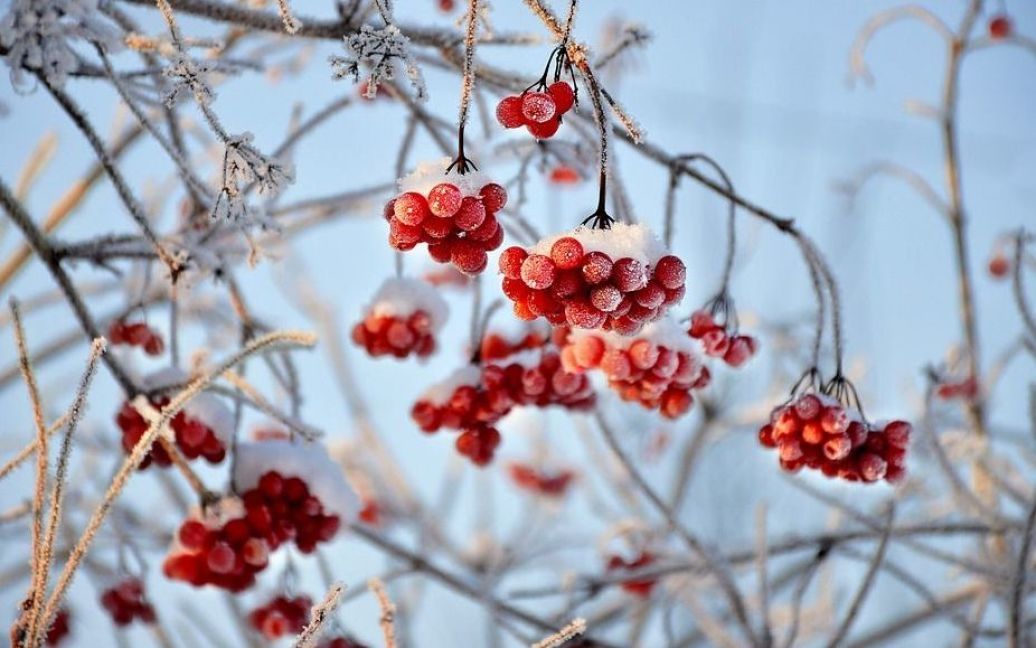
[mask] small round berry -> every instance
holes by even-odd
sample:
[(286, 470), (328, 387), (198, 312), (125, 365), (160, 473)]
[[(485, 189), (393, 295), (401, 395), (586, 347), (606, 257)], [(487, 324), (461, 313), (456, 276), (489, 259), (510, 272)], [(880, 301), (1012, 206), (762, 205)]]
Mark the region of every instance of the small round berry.
[(996, 279), (1002, 279), (1007, 276), (1010, 271), (1010, 263), (1006, 256), (1001, 253), (997, 253), (989, 260), (988, 267), (988, 271), (991, 276)]
[(404, 225), (416, 226), (422, 223), (430, 214), (429, 207), (425, 197), (418, 193), (414, 192), (406, 192), (395, 199), (393, 211), (395, 219)]
[(395, 249), (402, 251), (413, 249), (422, 239), (422, 231), (420, 227), (406, 225), (397, 220), (390, 221), (389, 240), (390, 245)]
[(582, 180), (581, 176), (577, 170), (567, 165), (559, 165), (551, 170), (548, 177), (551, 183), (558, 185), (572, 185), (577, 184)]
[(885, 437), (890, 445), (899, 448), (906, 448), (909, 443), (912, 427), (908, 422), (896, 420), (887, 424), (884, 430)]
[(773, 425), (768, 424), (759, 429), (758, 438), (760, 442), (764, 447), (773, 448), (777, 445), (773, 435)]
[(565, 315), (568, 322), (574, 327), (588, 329), (595, 329), (601, 327), (607, 318), (606, 314), (601, 311), (588, 302), (577, 300), (568, 303), (565, 307)]
[(440, 218), (452, 218), (461, 207), (463, 197), (458, 187), (451, 183), (441, 183), (434, 186), (428, 193), (427, 203), (430, 212), (434, 215)]
[(550, 287), (554, 280), (556, 273), (555, 266), (551, 258), (540, 254), (532, 254), (527, 257), (522, 264), (521, 271), (521, 278), (530, 288), (539, 289), (544, 289)]
[(518, 246), (513, 246), (504, 250), (499, 257), (499, 272), (509, 279), (521, 279), (521, 268), (523, 263), (529, 254), (522, 248)]
[(694, 312), (691, 317), (691, 325), (688, 332), (691, 337), (696, 339), (700, 339), (708, 332), (717, 326), (711, 313), (701, 310)]
[(684, 285), (686, 278), (686, 267), (681, 259), (673, 255), (667, 255), (658, 260), (654, 269), (654, 279), (660, 283), (664, 288), (671, 290), (678, 289)]
[(632, 343), (629, 347), (628, 351), (632, 365), (638, 369), (645, 370), (654, 367), (659, 360), (659, 348), (648, 340), (641, 339)]
[(618, 289), (611, 285), (606, 284), (593, 287), (590, 293), (590, 300), (594, 307), (606, 313), (610, 313), (616, 310), (623, 299), (623, 295)]
[(582, 276), (578, 270), (562, 270), (557, 273), (553, 284), (550, 289), (553, 296), (557, 299), (564, 300), (580, 292), (584, 286)]
[(476, 229), (486, 220), (486, 210), (482, 202), (478, 199), (471, 197), (465, 197), (454, 217), (454, 224), (460, 229), (466, 231), (471, 231)]
[(510, 129), (519, 127), (527, 123), (523, 114), (523, 102), (521, 97), (517, 96), (508, 96), (499, 102), (496, 111), (496, 116), (500, 124), (506, 128)]
[(615, 262), (612, 271), (612, 281), (617, 288), (626, 293), (635, 291), (644, 287), (647, 283), (647, 274), (644, 265), (637, 260), (629, 257), (619, 259)]
[(526, 120), (530, 125), (535, 124), (541, 124), (553, 119), (557, 111), (555, 102), (549, 93), (541, 92), (527, 92), (522, 97), (522, 113)]
[(866, 453), (859, 458), (859, 472), (864, 481), (873, 482), (878, 481), (885, 477), (887, 469), (887, 465), (886, 461), (876, 454)]
[(825, 407), (820, 416), (820, 423), (824, 430), (828, 434), (841, 434), (846, 432), (850, 424), (850, 420), (847, 412), (839, 406)]
[(1000, 14), (991, 18), (988, 24), (988, 29), (991, 40), (1001, 40), (1010, 37), (1013, 31), (1013, 25), (1011, 20), (1007, 15)]
[(557, 114), (562, 114), (568, 112), (574, 104), (575, 96), (572, 86), (563, 81), (559, 81), (550, 85), (547, 90), (554, 102)]
[(582, 263), (584, 255), (584, 250), (582, 244), (575, 238), (566, 236), (558, 239), (552, 246), (550, 251), (550, 255), (556, 266), (560, 270), (574, 269), (580, 267)]
[(607, 254), (597, 251), (591, 251), (584, 256), (582, 270), (583, 277), (588, 284), (593, 285), (599, 284), (608, 280), (612, 273), (613, 269), (613, 263), (611, 259)]
[(233, 569), (235, 558), (235, 554), (233, 549), (227, 544), (222, 542), (218, 542), (208, 551), (206, 559), (206, 564), (211, 571), (217, 574), (229, 574)]
[(488, 266), (488, 257), (486, 252), (477, 243), (463, 239), (455, 241), (452, 245), (451, 254), (451, 262), (460, 270), (470, 275), (474, 275), (483, 271)]
[(633, 296), (635, 303), (645, 308), (652, 309), (661, 306), (665, 298), (665, 293), (663, 288), (653, 281), (649, 281), (646, 286), (636, 292)]
[(483, 186), (480, 190), (479, 195), (487, 212), (494, 213), (500, 210), (506, 205), (508, 196), (506, 190), (502, 185), (495, 183), (490, 183)]
[(466, 237), (472, 240), (484, 242), (487, 249), (495, 249), (494, 245), (498, 247), (498, 241), (502, 242), (503, 231), (496, 219), (487, 211), (487, 216), (480, 226), (473, 230), (467, 233)]
[(439, 263), (447, 263), (451, 262), (453, 241), (445, 240), (427, 244), (427, 249), (429, 254), (433, 260)]
[(428, 236), (434, 239), (442, 239), (447, 237), (454, 229), (454, 220), (447, 218), (441, 218), (430, 215), (421, 223), (421, 227)]
[(601, 369), (611, 380), (625, 380), (629, 377), (632, 370), (632, 366), (628, 354), (619, 349), (612, 348), (605, 351), (601, 359), (600, 364)]
[(730, 346), (730, 339), (724, 330), (718, 327), (711, 330), (702, 336), (701, 340), (705, 354), (712, 357), (724, 357)]
[(681, 390), (668, 390), (663, 394), (660, 405), (660, 412), (664, 418), (675, 419), (687, 412), (691, 407), (693, 403), (693, 398), (689, 392)]
[(548, 139), (554, 136), (560, 127), (560, 119), (554, 118), (542, 123), (531, 123), (527, 125), (527, 131), (537, 139)]
[(575, 359), (581, 367), (588, 368), (595, 367), (600, 363), (605, 351), (605, 344), (599, 337), (593, 336), (586, 336), (577, 340), (573, 347)]
[(818, 417), (821, 413), (823, 406), (819, 398), (813, 394), (805, 394), (794, 405), (797, 416), (804, 421), (809, 421)]

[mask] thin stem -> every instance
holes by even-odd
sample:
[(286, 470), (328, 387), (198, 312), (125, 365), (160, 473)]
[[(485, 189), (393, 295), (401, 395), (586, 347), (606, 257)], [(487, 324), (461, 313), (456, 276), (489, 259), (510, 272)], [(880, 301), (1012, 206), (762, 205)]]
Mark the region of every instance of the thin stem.
[(1029, 568), (1029, 558), (1033, 542), (1033, 537), (1036, 532), (1036, 499), (1029, 509), (1018, 557), (1017, 566), (1014, 571), (1013, 586), (1011, 590), (1009, 613), (1009, 644), (1011, 648), (1018, 648), (1029, 645), (1024, 634), (1026, 628), (1024, 603), (1025, 599), (1027, 575)]

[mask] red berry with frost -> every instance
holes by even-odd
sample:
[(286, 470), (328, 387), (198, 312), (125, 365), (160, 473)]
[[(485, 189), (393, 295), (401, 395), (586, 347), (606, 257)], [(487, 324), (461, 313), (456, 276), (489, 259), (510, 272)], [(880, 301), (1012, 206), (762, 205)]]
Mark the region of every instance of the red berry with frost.
[(548, 139), (554, 136), (560, 127), (560, 120), (557, 118), (552, 118), (545, 122), (541, 123), (531, 123), (527, 124), (527, 129), (531, 135), (538, 139)]
[(471, 231), (477, 229), (485, 221), (487, 213), (483, 203), (478, 199), (471, 197), (465, 197), (454, 217), (454, 224), (460, 229), (466, 231)]
[[(441, 183), (436, 185), (428, 192), (427, 203), (428, 209), (432, 215), (442, 218), (452, 218), (461, 207), (463, 197), (460, 190), (456, 185), (449, 183)], [(419, 223), (410, 223), (415, 225)]]
[(557, 112), (556, 104), (550, 94), (543, 92), (527, 92), (522, 97), (522, 114), (527, 122), (531, 124), (541, 124), (550, 120), (554, 119)]
[(519, 127), (525, 124), (526, 120), (523, 113), (523, 99), (519, 96), (508, 96), (501, 100), (498, 105), (496, 111), (496, 116), (500, 124), (506, 128), (510, 129)]
[(729, 349), (730, 345), (730, 340), (726, 333), (723, 329), (716, 327), (701, 337), (704, 352), (708, 355), (714, 357), (723, 357)]
[(565, 315), (568, 323), (575, 327), (587, 329), (595, 329), (601, 327), (604, 323), (606, 317), (605, 313), (593, 306), (591, 303), (583, 301), (572, 301), (565, 305)]
[(610, 285), (600, 285), (593, 288), (590, 293), (591, 304), (597, 309), (607, 313), (615, 311), (621, 302), (623, 297), (622, 293), (616, 288)]
[(612, 260), (607, 254), (597, 251), (591, 251), (584, 256), (583, 263), (581, 267), (584, 280), (591, 285), (596, 285), (607, 281), (610, 277), (613, 271), (614, 265)]
[(395, 198), (394, 209), (393, 207), (394, 218), (403, 224), (413, 226), (420, 225), (424, 220), (430, 216), (429, 206), (424, 196), (415, 192), (407, 192)]
[(655, 265), (653, 278), (660, 283), (664, 288), (672, 290), (677, 289), (683, 286), (686, 280), (686, 267), (682, 260), (672, 254), (662, 257)]
[(631, 292), (639, 290), (645, 286), (648, 280), (646, 270), (643, 264), (637, 260), (626, 257), (615, 261), (612, 270), (612, 281), (617, 288), (624, 292)]
[(550, 252), (550, 256), (557, 268), (561, 270), (566, 270), (578, 268), (582, 265), (584, 254), (584, 250), (582, 244), (576, 239), (572, 237), (560, 237), (552, 246)]
[(506, 190), (503, 186), (496, 183), (489, 183), (482, 187), (479, 194), (485, 208), (488, 212), (495, 213), (504, 207), (507, 202), (507, 194)]
[(531, 254), (523, 261), (521, 269), (521, 277), (525, 284), (531, 288), (538, 289), (544, 289), (550, 287), (554, 280), (556, 273), (556, 268), (551, 258), (540, 254)]
[(700, 310), (693, 313), (691, 317), (691, 326), (689, 330), (689, 334), (692, 338), (699, 339), (711, 330), (717, 327), (712, 315), (706, 311)]

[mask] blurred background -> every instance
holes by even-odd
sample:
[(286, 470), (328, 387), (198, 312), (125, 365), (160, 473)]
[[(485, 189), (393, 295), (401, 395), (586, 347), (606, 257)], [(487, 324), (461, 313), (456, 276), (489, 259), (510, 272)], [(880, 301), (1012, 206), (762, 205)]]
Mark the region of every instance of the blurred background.
[[(944, 361), (961, 336), (949, 229), (922, 198), (897, 179), (875, 178), (851, 202), (839, 188), (874, 162), (893, 161), (917, 171), (942, 193), (945, 184), (940, 136), (936, 121), (905, 110), (909, 103), (939, 104), (947, 50), (934, 32), (916, 22), (900, 22), (878, 33), (867, 53), (875, 84), (849, 83), (849, 50), (858, 32), (871, 16), (898, 3), (881, 1), (742, 0), (634, 3), (600, 0), (581, 5), (574, 34), (592, 45), (618, 19), (642, 24), (653, 37), (609, 88), (645, 129), (648, 140), (672, 153), (705, 152), (724, 167), (740, 194), (797, 224), (817, 241), (841, 285), (849, 367), (872, 418), (909, 417), (919, 412), (926, 366)], [(268, 250), (269, 258), (235, 273), (254, 313), (274, 325), (312, 330), (313, 324), (287, 296), (303, 277), (338, 317), (340, 339), (380, 435), (426, 502), (445, 502), (443, 524), (458, 545), (473, 553), (525, 530), (544, 555), (495, 586), (499, 597), (521, 588), (554, 586), (567, 570), (590, 574), (601, 570), (600, 539), (626, 511), (598, 473), (613, 471), (584, 420), (562, 413), (517, 412), (502, 424), (504, 440), (496, 462), (484, 471), (456, 461), (450, 435), (423, 436), (409, 420), (409, 407), (424, 388), (465, 360), (470, 299), (459, 291), (445, 291), (452, 313), (439, 353), (426, 363), (371, 360), (348, 341), (349, 329), (380, 282), (394, 269), (379, 198)], [(1008, 282), (992, 280), (985, 267), (1006, 231), (1036, 225), (1036, 55), (1006, 45), (969, 54), (962, 73), (959, 121), (964, 194), (984, 362), (988, 368), (1022, 331)], [(752, 546), (757, 506), (766, 503), (770, 535), (805, 533), (832, 523), (832, 514), (783, 479), (773, 454), (759, 447), (754, 434), (769, 408), (783, 399), (775, 374), (794, 379), (801, 370), (764, 353), (738, 372), (719, 370), (711, 393), (726, 402), (728, 425), (709, 438), (678, 513), (690, 528), (721, 549)], [(332, 118), (293, 152), (297, 180), (279, 199), (280, 205), (391, 181), (407, 112), (394, 101), (360, 102)], [(297, 106), (305, 116), (354, 89), (351, 82), (331, 82), (327, 57), (342, 50), (331, 41), (307, 41), (282, 58), (306, 64), (296, 75), (281, 70), (247, 71), (220, 84), (214, 108), (231, 132), (252, 131), (259, 149), (268, 152), (285, 136)], [(804, 265), (790, 241), (742, 211), (733, 292), (746, 331), (758, 333), (764, 350), (772, 349), (774, 326), (796, 324), (808, 333), (814, 303)], [(59, 150), (24, 202), (38, 219), (94, 159), (81, 136), (43, 89), (23, 94), (0, 82), (0, 176), (12, 183), (43, 136), (56, 135)], [(726, 205), (721, 198), (685, 179), (678, 194), (675, 250), (688, 264), (687, 296), (678, 312), (687, 314), (714, 294), (721, 274)], [(664, 423), (601, 392), (610, 418), (653, 481), (669, 484), (679, 451), (699, 422), (700, 407), (674, 423)], [(490, 646), (496, 631), (481, 607), (431, 583), (419, 610), (409, 620), (407, 637), (417, 646)], [(303, 419), (326, 430), (330, 441), (355, 439), (355, 427), (324, 353), (296, 353), (304, 395)], [(564, 502), (537, 512), (500, 469), (508, 460), (539, 453), (580, 470), (580, 487)], [(123, 156), (120, 166), (166, 230), (175, 222), (179, 192), (166, 157), (153, 142), (142, 141)], [(574, 226), (593, 210), (597, 189), (592, 179), (570, 189), (554, 185), (536, 168), (523, 214), (546, 232)], [(637, 218), (661, 230), (667, 173), (622, 143), (616, 145), (614, 159)], [(165, 581), (155, 570), (147, 583), (173, 633), (200, 610), (228, 637), (221, 595)], [(62, 241), (134, 231), (123, 207), (105, 182), (56, 233)], [(991, 426), (1010, 435), (1025, 434), (1033, 360), (1026, 357), (1010, 365), (989, 405)], [(113, 627), (96, 606), (97, 589), (82, 576), (72, 590), (74, 646), (110, 645)], [(0, 457), (13, 453), (31, 438), (32, 422), (23, 385), (15, 379), (0, 390)], [(381, 553), (346, 537), (325, 550), (336, 576), (353, 588), (389, 567)], [(67, 86), (106, 134), (117, 133), (132, 121), (108, 83), (73, 78)], [(86, 354), (82, 345), (39, 368), (44, 398), (56, 412), (65, 407)], [(469, 144), (484, 170), (500, 181), (513, 179), (518, 166), (502, 144), (525, 135), (493, 127), (488, 141), (477, 127)], [(102, 368), (90, 402), (83, 435), (115, 440), (119, 390)], [(917, 596), (892, 579), (880, 577), (856, 626), (863, 631), (917, 603)], [(484, 47), (478, 57), (535, 80), (551, 47)], [(58, 304), (27, 319), (30, 349), (76, 328), (68, 307)], [(372, 645), (379, 643), (376, 603), (366, 595), (347, 603), (338, 615), (345, 627)], [(456, 76), (425, 66), (431, 112), (453, 121), (459, 92)], [(400, 22), (451, 26), (462, 12), (442, 13), (432, 0), (397, 0), (395, 11)], [(520, 1), (493, 1), (491, 23), (499, 30), (544, 34)], [(861, 508), (892, 493), (886, 485), (863, 488), (805, 476), (801, 478)], [(12, 573), (27, 560), (24, 529), (0, 528), (0, 574)], [(127, 498), (142, 511), (163, 516), (165, 503), (152, 474), (136, 477)], [(986, 15), (1008, 11), (1019, 33), (1036, 35), (1036, 4), (1025, 0), (987, 3)], [(23, 300), (53, 289), (51, 277), (34, 262), (3, 293)], [(24, 465), (0, 487), (0, 511), (18, 504), (31, 492), (32, 468)], [(838, 601), (848, 598), (867, 564), (848, 565), (821, 586)], [(938, 622), (891, 645), (944, 645), (960, 631)], [(225, 356), (234, 340), (213, 339), (194, 326), (181, 339), (186, 352), (208, 345), (214, 358)], [(115, 457), (94, 466), (77, 462), (72, 482), (86, 499), (97, 490), (86, 471), (113, 471)], [(129, 272), (126, 289), (89, 302), (96, 314), (116, 310), (131, 296), (138, 268)], [(0, 620), (11, 619), (25, 589), (21, 581), (0, 584)], [(325, 589), (315, 564), (302, 557), (300, 587), (318, 599)], [(954, 27), (965, 9), (963, 0), (939, 0), (925, 5)], [(660, 613), (650, 617), (640, 645), (666, 646)], [(83, 263), (74, 272), (81, 286), (111, 281), (113, 275)], [(922, 567), (937, 591), (956, 577), (945, 564)], [(331, 2), (295, 1), (299, 14), (332, 18)], [(13, 337), (8, 325), (0, 343), (0, 369), (15, 366)], [(405, 271), (418, 276), (434, 265), (421, 251), (405, 255)], [(18, 230), (0, 226), (0, 258), (23, 243)], [(432, 141), (420, 133), (410, 162), (441, 156)], [(164, 29), (152, 8), (127, 7), (154, 34)], [(217, 33), (211, 24), (181, 15), (184, 32), (197, 36)], [(546, 615), (561, 604), (557, 597), (517, 601)], [(691, 617), (677, 610), (670, 618), (678, 637), (695, 627)], [(150, 325), (166, 331), (169, 316), (158, 308), (146, 313)], [(389, 585), (398, 602), (414, 594), (404, 578)], [(161, 363), (132, 354), (127, 360), (145, 373)], [(482, 281), (487, 297), (498, 290), (494, 271)], [(200, 472), (215, 486), (226, 476), (206, 468)], [(897, 547), (889, 559), (921, 560)], [(110, 538), (99, 545), (101, 557), (114, 555)], [(935, 479), (918, 487), (936, 492), (945, 486)], [(208, 278), (191, 290), (217, 292)], [(153, 568), (162, 560), (160, 546), (148, 555)], [(277, 580), (269, 573), (259, 589), (272, 590)], [(201, 118), (190, 104), (181, 111), (191, 119)], [(145, 636), (134, 628), (129, 646)], [(263, 420), (246, 418), (246, 431)]]

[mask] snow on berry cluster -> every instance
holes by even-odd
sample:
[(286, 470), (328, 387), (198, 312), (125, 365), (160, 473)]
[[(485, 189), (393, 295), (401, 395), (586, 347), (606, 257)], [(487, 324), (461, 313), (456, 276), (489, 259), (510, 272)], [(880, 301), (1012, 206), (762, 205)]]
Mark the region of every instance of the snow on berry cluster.
[(894, 484), (905, 476), (905, 459), (912, 428), (909, 423), (898, 420), (883, 424), (868, 424), (857, 410), (843, 406), (834, 398), (818, 393), (806, 393), (787, 405), (777, 408), (771, 416), (771, 421), (759, 430), (759, 439), (764, 446), (778, 449), (781, 467), (789, 471), (796, 471), (804, 467), (820, 470), (825, 476), (850, 481), (875, 482), (883, 480)]
[(555, 135), (559, 128), (564, 114), (571, 110), (575, 101), (575, 93), (573, 87), (566, 81), (558, 81), (539, 91), (528, 90), (519, 95), (511, 95), (502, 99), (496, 108), (496, 116), (500, 124), (509, 130), (525, 126), (530, 134), (539, 139), (547, 139)]
[(695, 354), (691, 340), (673, 320), (667, 317), (647, 325), (635, 336), (624, 336), (612, 331), (588, 331), (575, 329), (557, 332), (563, 342), (561, 358), (564, 366), (573, 371), (601, 370), (607, 378), (609, 385), (624, 400), (638, 403), (648, 409), (657, 409), (666, 418), (675, 419), (688, 411), (693, 404), (692, 391), (705, 388), (710, 383), (710, 373)]
[[(618, 572), (639, 570), (653, 564), (656, 559), (654, 555), (647, 551), (642, 551), (632, 558), (627, 558), (616, 554), (609, 556), (606, 569), (610, 572)], [(651, 593), (657, 581), (653, 579), (634, 578), (630, 580), (626, 580), (621, 583), (621, 588), (628, 593), (641, 598), (647, 598)]]
[(163, 567), (165, 576), (197, 586), (211, 585), (232, 591), (241, 591), (253, 585), (257, 574), (268, 566), (270, 552), (291, 541), (302, 553), (311, 553), (320, 542), (328, 542), (337, 534), (342, 520), (352, 508), (352, 494), (338, 466), (331, 461), (322, 446), (280, 439), (238, 445), (234, 482), (241, 493), (240, 497), (228, 497), (204, 510), (195, 509), (180, 527)]
[(399, 194), (386, 204), (384, 214), (390, 225), (389, 242), (395, 250), (408, 251), (425, 242), (431, 258), (440, 263), (451, 263), (461, 271), (471, 275), (480, 273), (488, 264), (488, 252), (497, 249), (503, 241), (503, 230), (495, 215), (507, 202), (506, 190), (477, 171), (462, 173), (455, 169), (446, 172), (451, 163), (449, 157), (438, 161), (420, 164), (414, 172), (398, 182)]
[(146, 599), (143, 583), (137, 578), (130, 577), (122, 580), (103, 592), (101, 598), (101, 604), (110, 615), (114, 623), (118, 626), (127, 626), (138, 618), (142, 623), (149, 624), (154, 623), (156, 619), (155, 611), (152, 605)]
[(371, 356), (376, 357), (387, 355), (403, 358), (413, 354), (424, 359), (436, 350), (435, 336), (445, 323), (448, 315), (448, 306), (436, 290), (423, 281), (403, 278), (389, 278), (382, 284), (365, 310), (363, 320), (355, 325), (352, 331), (352, 339), (358, 345), (364, 347)]
[[(201, 393), (190, 400), (183, 409), (174, 416), (169, 425), (174, 437), (175, 445), (186, 458), (192, 460), (202, 456), (208, 463), (217, 464), (223, 461), (233, 435), (233, 413), (219, 398), (207, 393)], [(149, 423), (131, 402), (124, 402), (116, 416), (116, 423), (122, 434), (121, 443), (123, 449), (128, 455), (148, 429)], [(188, 380), (188, 375), (177, 370), (168, 369), (153, 374), (145, 379), (145, 386), (159, 386)], [(161, 467), (168, 467), (173, 462), (163, 447), (156, 443), (152, 447), (140, 465), (140, 469), (145, 469), (153, 463)], [(153, 396), (148, 400), (154, 408), (161, 410), (170, 400), (165, 396)]]
[(116, 320), (109, 326), (108, 341), (114, 345), (123, 345), (139, 347), (149, 356), (160, 356), (164, 350), (164, 340), (160, 334), (143, 322), (133, 323), (128, 323), (122, 320)]
[(699, 310), (692, 314), (690, 327), (688, 332), (691, 337), (700, 340), (702, 349), (706, 356), (721, 358), (727, 365), (735, 368), (740, 367), (754, 355), (757, 349), (757, 343), (754, 337), (738, 334), (727, 325), (721, 325), (717, 323), (712, 313), (706, 310)]
[(254, 609), (248, 614), (248, 620), (251, 625), (268, 640), (275, 640), (288, 635), (295, 635), (301, 633), (308, 624), (311, 609), (313, 605), (312, 600), (307, 596), (290, 597), (283, 595), (278, 595), (265, 604)]
[(503, 276), (503, 293), (514, 302), (514, 314), (524, 321), (543, 317), (555, 325), (567, 324), (576, 328), (614, 330), (625, 335), (636, 333), (644, 324), (657, 319), (684, 296), (686, 269), (679, 257), (667, 254), (663, 245), (645, 226), (616, 223), (609, 229), (594, 229), (582, 226), (571, 232), (542, 240), (530, 249), (514, 246), (503, 251), (498, 262)]
[(537, 468), (531, 464), (514, 462), (508, 466), (508, 472), (511, 479), (518, 488), (548, 498), (561, 498), (567, 493), (575, 478), (575, 472), (569, 469), (563, 469), (552, 472), (548, 472)]

